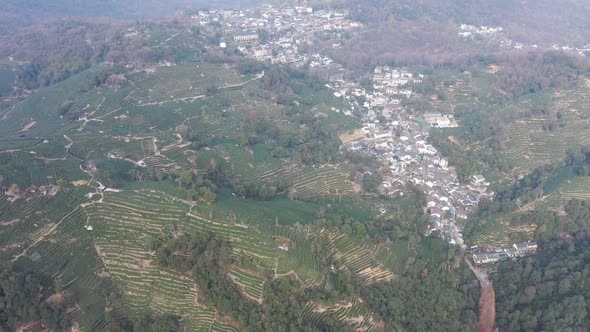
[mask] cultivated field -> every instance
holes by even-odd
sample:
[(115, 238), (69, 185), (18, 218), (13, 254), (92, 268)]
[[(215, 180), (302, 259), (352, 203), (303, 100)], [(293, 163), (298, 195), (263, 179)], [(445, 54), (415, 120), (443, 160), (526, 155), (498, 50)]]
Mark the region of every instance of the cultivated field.
[(556, 120), (553, 130), (544, 130), (543, 126), (549, 124), (548, 116), (538, 116), (517, 121), (508, 126), (508, 140), (504, 143), (506, 155), (516, 167), (515, 171), (521, 174), (526, 174), (539, 165), (554, 163), (561, 163), (564, 159), (567, 148), (578, 148), (582, 146), (590, 145), (590, 89), (586, 87), (581, 87), (575, 90), (567, 92), (557, 97), (554, 106), (559, 114), (560, 119)]
[(319, 326), (319, 320), (334, 319), (348, 323), (358, 331), (373, 331), (380, 323), (376, 321), (367, 306), (363, 303), (361, 299), (355, 299), (354, 301), (344, 304), (339, 304), (327, 307), (313, 303), (308, 303), (304, 309), (300, 319), (302, 321), (311, 322), (312, 325)]

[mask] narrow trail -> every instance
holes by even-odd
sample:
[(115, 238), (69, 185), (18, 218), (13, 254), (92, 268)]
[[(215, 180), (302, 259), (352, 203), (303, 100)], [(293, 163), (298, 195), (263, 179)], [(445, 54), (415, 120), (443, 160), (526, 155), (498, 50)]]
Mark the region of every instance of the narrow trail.
[(495, 322), (495, 294), (493, 286), (486, 273), (473, 266), (469, 260), (465, 257), (465, 261), (469, 267), (477, 277), (479, 279), (481, 288), (481, 293), (479, 301), (479, 311), (478, 332), (497, 332), (498, 329)]
[[(196, 100), (205, 98), (208, 96), (204, 94), (200, 95), (186, 97), (178, 98), (162, 101), (156, 101), (145, 103), (138, 104), (135, 106), (140, 107), (148, 106), (161, 105), (160, 106), (166, 103), (177, 102), (185, 102), (190, 101), (192, 102)], [(226, 89), (243, 86), (253, 81), (258, 80), (264, 77), (265, 74), (263, 70), (261, 73), (250, 79), (246, 81), (240, 83), (225, 85), (218, 87), (219, 91)]]
[(36, 244), (44, 239), (54, 231), (63, 221), (73, 213), (78, 210), (79, 206), (67, 214), (57, 223), (50, 228), (47, 232), (28, 247), (21, 252), (21, 253), (17, 255), (13, 258), (12, 262), (14, 262), (19, 258), (26, 254), (27, 251), (36, 245)]

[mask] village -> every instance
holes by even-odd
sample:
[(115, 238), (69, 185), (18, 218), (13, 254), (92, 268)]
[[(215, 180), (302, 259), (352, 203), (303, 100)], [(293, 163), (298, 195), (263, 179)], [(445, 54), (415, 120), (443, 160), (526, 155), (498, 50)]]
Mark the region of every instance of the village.
[(310, 46), (319, 38), (323, 40), (335, 40), (331, 47), (340, 47), (340, 41), (349, 31), (360, 28), (362, 24), (347, 19), (348, 12), (344, 11), (315, 10), (311, 7), (286, 7), (278, 8), (271, 5), (266, 5), (253, 9), (241, 11), (235, 10), (205, 10), (191, 16), (191, 21), (201, 27), (221, 26), (223, 34), (219, 41), (219, 47), (223, 49), (228, 48), (231, 43), (238, 43), (237, 50), (247, 56), (263, 62), (282, 64), (302, 65), (308, 62), (310, 67), (317, 67), (333, 65), (333, 61), (316, 53), (308, 53)]
[(363, 136), (342, 145), (345, 149), (374, 155), (391, 170), (385, 176), (380, 188), (382, 194), (394, 196), (398, 194), (406, 183), (411, 182), (421, 189), (426, 197), (431, 226), (427, 234), (437, 232), (451, 244), (464, 245), (461, 229), (456, 219), (467, 219), (475, 210), (481, 197), (493, 197), (494, 193), (488, 190), (489, 184), (482, 175), (474, 175), (469, 184), (462, 184), (458, 181), (455, 168), (429, 143), (429, 130), (434, 127), (441, 128), (458, 126), (453, 115), (433, 112), (423, 114), (419, 116), (410, 114), (402, 104), (403, 98), (412, 98), (413, 92), (412, 87), (421, 83), (424, 77), (421, 73), (416, 75), (401, 68), (392, 68), (388, 66), (375, 67), (372, 79), (373, 85), (371, 93), (356, 86), (352, 91), (345, 89), (338, 91), (339, 95), (363, 95), (365, 99), (364, 105), (351, 105), (351, 109), (360, 106)]
[(315, 10), (310, 7), (278, 8), (268, 5), (256, 9), (241, 11), (202, 11), (190, 17), (199, 26), (222, 25), (224, 33), (220, 40), (219, 47), (226, 50), (232, 42), (244, 56), (266, 63), (288, 64), (297, 67), (305, 66), (309, 71), (320, 75), (329, 82), (326, 86), (334, 91), (334, 96), (343, 100), (345, 106), (337, 112), (358, 118), (362, 123), (362, 129), (350, 135), (350, 139), (344, 140), (341, 149), (375, 156), (386, 169), (379, 190), (381, 194), (391, 196), (400, 195), (405, 184), (411, 182), (417, 186), (425, 193), (430, 220), (429, 235), (435, 232), (451, 244), (464, 245), (461, 228), (456, 219), (465, 219), (476, 210), (479, 200), (483, 197), (493, 198), (494, 193), (488, 190), (489, 184), (482, 175), (475, 175), (467, 185), (459, 183), (455, 170), (429, 141), (429, 128), (445, 128), (458, 126), (453, 114), (433, 111), (417, 115), (409, 113), (403, 103), (404, 99), (419, 98), (413, 89), (423, 81), (425, 75), (390, 66), (377, 66), (370, 75), (372, 85), (368, 90), (358, 82), (344, 79), (344, 67), (326, 55), (310, 51), (318, 40), (329, 41), (332, 48), (339, 48), (344, 37), (363, 26), (359, 23), (349, 20), (346, 11)]

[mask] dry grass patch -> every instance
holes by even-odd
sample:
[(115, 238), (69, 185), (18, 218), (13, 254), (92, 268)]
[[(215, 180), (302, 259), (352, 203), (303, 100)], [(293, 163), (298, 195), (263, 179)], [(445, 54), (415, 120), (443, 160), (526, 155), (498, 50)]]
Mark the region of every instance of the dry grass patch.
[(343, 144), (345, 144), (365, 137), (365, 132), (361, 129), (356, 129), (351, 133), (347, 132), (340, 135), (339, 136), (340, 139)]

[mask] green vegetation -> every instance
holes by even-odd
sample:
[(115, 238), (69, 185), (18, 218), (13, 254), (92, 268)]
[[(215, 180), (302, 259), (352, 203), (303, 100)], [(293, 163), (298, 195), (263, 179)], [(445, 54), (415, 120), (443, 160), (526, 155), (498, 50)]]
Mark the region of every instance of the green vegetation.
[(587, 261), (590, 254), (590, 250), (587, 238), (581, 237), (577, 239), (570, 239), (546, 244), (541, 252), (533, 256), (500, 265), (499, 273), (494, 274), (494, 285), (496, 290), (497, 318), (498, 328), (506, 330), (571, 330), (584, 329), (588, 324), (587, 302), (590, 296), (587, 289), (584, 285), (585, 275), (589, 274)]
[(0, 97), (4, 97), (9, 96), (12, 92), (13, 85), (16, 79), (16, 74), (10, 66), (6, 64), (0, 64)]
[[(474, 281), (470, 271), (464, 266), (457, 270), (447, 265), (444, 258), (439, 262), (427, 260), (418, 260), (426, 265), (418, 264), (410, 269), (406, 275), (392, 283), (379, 283), (361, 288), (361, 292), (369, 307), (377, 313), (387, 324), (386, 328), (393, 329), (426, 330), (438, 331), (457, 330), (472, 330), (476, 328), (477, 314), (475, 307), (479, 293), (478, 285)], [(427, 240), (432, 245), (438, 245), (442, 247), (435, 252), (425, 249), (431, 254), (440, 258), (444, 252), (448, 251), (450, 259), (456, 254), (455, 249), (440, 242), (436, 244), (437, 240)]]
[(0, 310), (0, 328), (10, 330), (15, 330), (22, 325), (31, 322), (39, 323), (48, 328), (55, 329), (68, 327), (70, 323), (65, 316), (66, 307), (73, 304), (71, 298), (66, 301), (56, 303), (42, 301), (47, 298), (47, 292), (43, 292), (43, 287), (35, 275), (31, 273), (28, 274), (12, 270), (12, 266), (0, 268)]
[[(377, 190), (385, 176), (375, 159), (340, 151), (340, 135), (358, 130), (361, 122), (340, 112), (345, 105), (321, 79), (288, 67), (256, 63), (218, 49), (219, 30), (205, 31), (174, 20), (117, 27), (104, 23), (56, 23), (12, 37), (28, 41), (19, 56), (31, 61), (17, 65), (0, 83), (0, 96), (7, 95), (15, 78), (19, 88), (39, 88), (9, 108), (0, 109), (0, 255), (3, 280), (25, 280), (13, 294), (7, 281), (0, 285), (0, 309), (7, 294), (19, 303), (0, 317), (1, 328), (12, 329), (36, 320), (55, 330), (76, 326), (83, 330), (200, 331), (475, 330), (479, 284), (464, 263), (463, 253), (438, 239), (423, 236), (429, 223), (424, 192), (411, 184), (402, 189), (403, 195), (382, 198)], [(416, 68), (428, 78), (403, 105), (422, 127), (425, 112), (438, 111), (454, 114), (461, 127), (432, 130), (431, 140), (457, 169), (461, 181), (467, 182), (473, 174), (483, 173), (494, 182), (495, 200), (482, 200), (478, 214), (462, 225), (467, 241), (487, 245), (532, 239), (548, 243), (565, 234), (579, 239), (588, 234), (589, 203), (568, 200), (585, 197), (590, 155), (587, 149), (587, 87), (582, 86), (585, 63), (557, 52), (538, 52), (515, 57), (481, 57), (435, 68)], [(422, 14), (408, 3), (395, 10), (394, 15), (404, 17), (396, 34), (411, 26), (409, 17)], [(62, 36), (46, 47), (44, 58), (31, 45), (32, 38), (50, 39), (61, 30)], [(456, 35), (456, 30), (438, 20), (431, 36)], [(363, 3), (351, 15), (362, 15)], [(0, 64), (0, 75), (12, 70)], [(545, 200), (547, 209), (533, 208)], [(511, 326), (506, 317), (500, 326)], [(571, 327), (583, 322), (576, 318)]]

